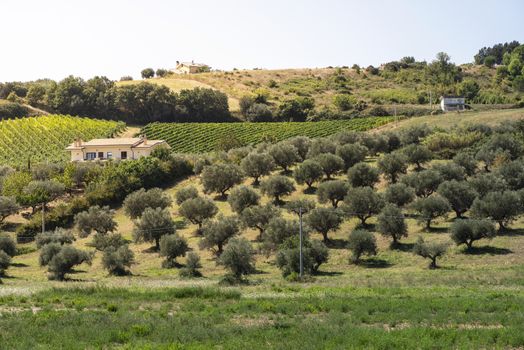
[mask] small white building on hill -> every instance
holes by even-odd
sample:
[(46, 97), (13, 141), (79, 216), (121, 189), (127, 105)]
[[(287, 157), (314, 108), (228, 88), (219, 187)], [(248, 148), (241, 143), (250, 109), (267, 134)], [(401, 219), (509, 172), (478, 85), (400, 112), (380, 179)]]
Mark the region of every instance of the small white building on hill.
[(207, 64), (201, 63), (195, 63), (194, 61), (188, 62), (181, 62), (177, 61), (176, 64), (176, 68), (172, 69), (171, 71), (177, 74), (192, 74), (204, 72), (209, 72), (210, 68)]
[(440, 103), (442, 111), (448, 112), (449, 111), (464, 111), (466, 108), (465, 99), (464, 97), (452, 96), (442, 96), (441, 99), (441, 103)]
[(136, 159), (150, 155), (153, 150), (161, 147), (170, 148), (166, 141), (162, 140), (149, 140), (144, 136), (139, 138), (118, 138), (96, 139), (85, 142), (79, 139), (76, 140), (66, 148), (71, 154), (71, 161), (83, 161), (104, 160), (115, 159), (119, 160)]

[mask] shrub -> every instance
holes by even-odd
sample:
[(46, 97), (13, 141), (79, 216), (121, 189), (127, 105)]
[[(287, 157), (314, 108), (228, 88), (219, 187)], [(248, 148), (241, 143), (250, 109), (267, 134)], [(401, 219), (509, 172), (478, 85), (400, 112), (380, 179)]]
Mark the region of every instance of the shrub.
[(407, 227), (404, 216), (401, 209), (394, 204), (387, 204), (377, 217), (377, 231), (386, 236), (390, 236), (393, 240), (394, 247), (402, 237), (407, 237), (408, 235)]
[(162, 267), (167, 268), (171, 268), (177, 266), (176, 258), (180, 256), (184, 256), (189, 249), (187, 241), (182, 237), (175, 233), (174, 234), (166, 235), (162, 236), (160, 240), (160, 255), (166, 258), (164, 262), (162, 263)]
[(146, 68), (141, 71), (141, 75), (143, 79), (153, 78), (155, 73), (155, 71), (151, 68)]
[(318, 187), (316, 193), (319, 203), (325, 203), (330, 202), (334, 208), (337, 208), (339, 202), (343, 200), (347, 193), (349, 186), (347, 182), (339, 180), (332, 180), (321, 183)]
[(211, 218), (217, 214), (218, 208), (212, 200), (208, 198), (197, 197), (190, 199), (186, 200), (180, 205), (179, 210), (179, 214), (188, 220), (193, 224), (198, 225), (198, 229), (200, 230), (204, 221), (205, 220)]
[(379, 169), (384, 175), (387, 180), (391, 183), (396, 183), (398, 178), (400, 174), (405, 174), (407, 170), (407, 160), (405, 156), (397, 152), (392, 153), (383, 155), (378, 161), (377, 165)]
[(293, 176), (295, 180), (298, 184), (306, 184), (308, 189), (312, 189), (313, 183), (321, 180), (323, 175), (323, 169), (321, 165), (317, 162), (313, 160), (308, 159), (301, 163), (294, 169)]
[(225, 197), (227, 191), (233, 186), (241, 183), (243, 179), (243, 174), (241, 168), (234, 164), (216, 164), (204, 167), (201, 175), (201, 179), (205, 193), (217, 192), (223, 197)]
[(187, 186), (178, 190), (175, 195), (175, 199), (177, 204), (180, 205), (185, 201), (189, 199), (193, 199), (198, 197), (199, 195), (197, 188), (193, 186)]
[(240, 233), (240, 227), (238, 218), (234, 216), (225, 217), (221, 215), (214, 220), (207, 220), (202, 228), (203, 238), (200, 243), (200, 247), (211, 249), (219, 257), (223, 252), (223, 248), (229, 239)]
[(125, 244), (118, 247), (108, 246), (104, 251), (102, 258), (102, 264), (105, 269), (108, 270), (109, 274), (114, 275), (121, 276), (130, 274), (129, 269), (134, 262), (134, 253), (130, 250), (128, 245)]
[(89, 264), (91, 263), (92, 258), (90, 254), (84, 251), (79, 250), (69, 245), (60, 246), (60, 244), (52, 243), (47, 245), (46, 245), (41, 249), (40, 260), (40, 264), (43, 266), (48, 266), (48, 270), (50, 273), (49, 279), (64, 280), (66, 274), (71, 272), (72, 267), (81, 264), (85, 262)]
[(397, 183), (393, 184), (390, 184), (386, 189), (384, 196), (385, 201), (397, 205), (398, 207), (402, 207), (408, 204), (414, 199), (415, 195), (415, 190), (411, 187), (403, 183)]
[(99, 234), (106, 234), (107, 232), (111, 232), (116, 229), (117, 225), (116, 221), (114, 219), (115, 211), (111, 209), (107, 206), (103, 207), (97, 205), (91, 207), (86, 211), (79, 213), (75, 216), (75, 225), (79, 231), (81, 237), (87, 237), (94, 231)]
[(335, 231), (339, 229), (342, 222), (343, 218), (340, 212), (332, 208), (328, 208), (321, 207), (314, 209), (307, 215), (305, 220), (309, 227), (321, 234), (322, 234), (324, 242), (329, 242), (328, 233), (331, 231)]
[(375, 184), (379, 181), (379, 176), (380, 174), (378, 169), (367, 164), (363, 162), (356, 164), (349, 169), (347, 173), (349, 183), (354, 187), (368, 187), (373, 188)]
[(36, 239), (36, 245), (38, 249), (45, 245), (51, 243), (57, 243), (61, 245), (68, 244), (72, 244), (75, 239), (71, 231), (66, 229), (61, 228), (57, 228), (53, 231), (48, 231), (43, 233), (37, 234)]
[(17, 251), (15, 241), (8, 236), (4, 235), (0, 235), (0, 251), (4, 252), (11, 257), (15, 256)]
[(346, 144), (337, 146), (336, 151), (336, 155), (342, 158), (344, 162), (344, 171), (350, 168), (356, 164), (364, 161), (366, 156), (369, 150), (364, 146), (358, 143), (353, 144)]
[(412, 204), (412, 208), (418, 213), (418, 221), (421, 223), (425, 223), (425, 228), (430, 229), (431, 222), (435, 219), (439, 217), (444, 216), (451, 210), (449, 203), (446, 199), (439, 195), (434, 195), (424, 198), (419, 198)]
[(457, 245), (466, 244), (467, 248), (471, 249), (474, 241), (479, 240), (485, 238), (493, 238), (496, 234), (495, 228), (493, 224), (488, 220), (475, 220), (468, 219), (464, 220), (457, 220), (452, 224), (451, 229), (451, 238)]
[(460, 218), (471, 206), (477, 194), (473, 189), (469, 183), (465, 181), (460, 182), (455, 180), (447, 181), (440, 184), (437, 191), (442, 196), (447, 199), (452, 209), (455, 211), (457, 218)]
[(240, 164), (243, 171), (246, 175), (254, 179), (253, 185), (258, 185), (260, 177), (263, 176), (269, 175), (274, 168), (275, 164), (272, 156), (266, 153), (251, 153), (242, 160)]
[(369, 187), (359, 187), (349, 190), (344, 201), (344, 205), (342, 208), (346, 215), (359, 218), (362, 225), (366, 225), (367, 219), (379, 213), (384, 206), (384, 201), (382, 196)]
[(372, 233), (362, 229), (358, 229), (352, 231), (349, 236), (348, 241), (348, 248), (352, 253), (351, 261), (356, 264), (360, 263), (360, 259), (362, 255), (367, 255), (369, 256), (377, 254), (377, 249), (376, 240)]
[(200, 257), (194, 252), (190, 252), (187, 254), (186, 261), (186, 265), (180, 271), (180, 275), (183, 277), (201, 277), (202, 275), (200, 271), (199, 270), (202, 266), (200, 262)]
[(151, 209), (160, 208), (167, 208), (171, 205), (172, 201), (170, 197), (166, 194), (159, 188), (153, 188), (149, 190), (141, 189), (130, 194), (126, 197), (123, 203), (124, 211), (130, 218), (135, 219), (141, 216), (146, 208), (153, 208)]
[(234, 212), (238, 214), (241, 214), (243, 210), (251, 206), (257, 205), (259, 204), (260, 196), (259, 194), (249, 187), (242, 185), (232, 188), (232, 190), (228, 198), (228, 202)]
[(446, 253), (448, 245), (444, 243), (428, 243), (424, 241), (422, 237), (419, 237), (413, 248), (413, 253), (420, 256), (431, 260), (429, 267), (431, 269), (437, 268), (437, 261), (436, 263), (437, 258), (442, 256)]
[(244, 238), (233, 238), (226, 246), (219, 259), (219, 263), (229, 270), (232, 276), (238, 281), (240, 281), (244, 275), (250, 274), (255, 271), (255, 266), (254, 253), (250, 243)]
[(247, 227), (253, 228), (259, 230), (259, 235), (258, 240), (262, 240), (264, 232), (267, 226), (271, 219), (275, 218), (280, 217), (281, 213), (280, 209), (276, 207), (271, 204), (267, 204), (262, 206), (258, 205), (249, 207), (242, 211), (241, 217), (242, 221)]
[[(276, 264), (282, 271), (283, 276), (286, 277), (293, 273), (300, 274), (300, 242), (298, 237), (290, 237), (282, 244), (276, 256)], [(327, 262), (329, 257), (329, 250), (323, 243), (317, 240), (313, 240), (303, 239), (303, 271), (307, 274), (313, 274), (317, 272), (321, 264)]]
[(296, 189), (290, 179), (284, 176), (280, 175), (274, 175), (262, 181), (260, 189), (262, 193), (270, 197), (274, 197), (274, 202), (277, 204), (281, 203), (281, 197), (287, 195), (291, 194)]
[(160, 247), (160, 238), (164, 235), (175, 234), (175, 224), (168, 209), (156, 208), (157, 209), (146, 208), (140, 218), (135, 223), (135, 227), (133, 231), (133, 235), (136, 242), (155, 242), (155, 247), (157, 251)]

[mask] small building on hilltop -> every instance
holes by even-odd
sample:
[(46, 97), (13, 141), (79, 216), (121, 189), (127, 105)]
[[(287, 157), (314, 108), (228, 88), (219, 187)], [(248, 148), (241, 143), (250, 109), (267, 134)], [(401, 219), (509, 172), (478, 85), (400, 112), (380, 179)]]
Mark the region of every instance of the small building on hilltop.
[(464, 97), (454, 96), (442, 96), (440, 100), (442, 101), (440, 103), (442, 111), (446, 112), (451, 111), (464, 111), (466, 108), (465, 99)]
[(146, 136), (137, 138), (118, 138), (96, 139), (84, 142), (80, 139), (76, 140), (66, 148), (71, 154), (71, 161), (83, 161), (106, 160), (112, 159), (123, 160), (134, 160), (145, 156), (149, 156), (153, 150), (161, 147), (170, 148), (166, 141), (162, 140), (148, 140)]
[(210, 71), (210, 67), (206, 64), (202, 63), (195, 63), (194, 61), (188, 62), (181, 62), (177, 61), (176, 64), (176, 68), (172, 69), (171, 71), (177, 74), (192, 74)]

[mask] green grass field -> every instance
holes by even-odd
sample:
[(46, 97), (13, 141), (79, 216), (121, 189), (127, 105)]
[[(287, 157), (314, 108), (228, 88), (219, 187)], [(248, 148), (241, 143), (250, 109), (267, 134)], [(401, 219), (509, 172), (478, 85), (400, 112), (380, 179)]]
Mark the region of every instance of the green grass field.
[(370, 118), (358, 118), (349, 120), (331, 121), (307, 122), (241, 123), (152, 123), (144, 127), (141, 132), (146, 134), (151, 139), (161, 139), (166, 140), (175, 152), (201, 153), (217, 150), (220, 143), (228, 138), (235, 138), (245, 145), (261, 143), (265, 140), (273, 142), (283, 140), (294, 136), (323, 137), (331, 135), (344, 130), (364, 131), (375, 128), (393, 121), (394, 117), (374, 117)]
[(58, 115), (45, 116), (4, 120), (0, 121), (0, 164), (16, 166), (27, 164), (28, 160), (32, 162), (61, 162), (69, 160), (69, 154), (64, 148), (78, 138), (86, 140), (99, 137), (111, 137), (125, 128), (125, 124), (119, 122)]

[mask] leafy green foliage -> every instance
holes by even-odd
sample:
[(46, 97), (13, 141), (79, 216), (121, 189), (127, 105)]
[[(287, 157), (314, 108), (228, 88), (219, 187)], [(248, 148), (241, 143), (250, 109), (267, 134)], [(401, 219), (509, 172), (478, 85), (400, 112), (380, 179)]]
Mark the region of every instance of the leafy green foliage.
[[(293, 273), (300, 273), (300, 243), (298, 237), (290, 237), (280, 246), (276, 256), (276, 264), (282, 271), (284, 277), (288, 276)], [(322, 242), (315, 240), (303, 239), (303, 268), (305, 273), (310, 274), (316, 273), (322, 264), (328, 261), (329, 257), (329, 250)]]
[(201, 179), (205, 193), (217, 192), (223, 197), (230, 188), (242, 182), (243, 178), (243, 174), (241, 168), (234, 164), (225, 163), (227, 164), (215, 164), (204, 167), (201, 175)]
[(290, 194), (295, 191), (295, 187), (290, 179), (285, 176), (279, 175), (275, 175), (263, 180), (260, 187), (262, 193), (270, 197), (274, 197), (274, 202), (277, 204), (281, 203), (281, 197)]
[(485, 238), (492, 238), (496, 235), (496, 231), (493, 223), (488, 220), (465, 219), (467, 220), (457, 220), (452, 224), (451, 229), (451, 237), (454, 242), (458, 245), (465, 244), (470, 250), (474, 241), (479, 240)]
[(221, 215), (213, 220), (207, 220), (202, 227), (203, 238), (200, 243), (200, 248), (205, 248), (212, 249), (217, 256), (220, 256), (223, 252), (224, 245), (234, 236), (240, 233), (240, 224), (239, 219), (235, 216), (225, 217)]
[(408, 237), (407, 225), (405, 221), (405, 218), (400, 208), (394, 204), (387, 204), (380, 213), (377, 218), (377, 231), (386, 236), (390, 236), (393, 240), (393, 245), (396, 245), (401, 237)]
[(160, 255), (165, 257), (165, 261), (162, 263), (162, 267), (167, 268), (171, 268), (177, 266), (176, 258), (179, 257), (184, 256), (189, 249), (189, 247), (186, 239), (175, 233), (173, 234), (165, 235), (161, 237), (160, 242)]
[(348, 248), (352, 253), (351, 261), (356, 264), (360, 263), (361, 255), (367, 255), (369, 256), (377, 254), (377, 249), (376, 240), (373, 234), (365, 230), (361, 229), (358, 229), (351, 232), (348, 238)]
[(437, 258), (441, 257), (446, 253), (448, 245), (447, 243), (429, 242), (425, 242), (423, 238), (419, 237), (413, 248), (413, 253), (420, 256), (431, 260), (429, 267), (430, 269), (434, 269), (438, 267), (436, 262)]
[(248, 186), (240, 185), (232, 189), (230, 194), (228, 197), (228, 202), (234, 212), (240, 215), (246, 208), (257, 205), (259, 204), (260, 196), (259, 194)]
[(247, 239), (239, 237), (241, 238), (234, 238), (229, 241), (219, 259), (219, 263), (229, 270), (232, 275), (238, 280), (241, 280), (244, 275), (250, 274), (255, 271), (255, 265), (254, 252), (251, 245)]
[(155, 246), (157, 250), (160, 248), (160, 238), (164, 235), (175, 234), (175, 224), (168, 209), (156, 208), (146, 208), (140, 218), (135, 223), (135, 227), (133, 231), (134, 240), (138, 242), (142, 241), (147, 242), (155, 242)]
[(140, 217), (146, 208), (163, 208), (161, 209), (167, 208), (171, 205), (172, 201), (170, 197), (165, 194), (160, 188), (154, 188), (147, 190), (141, 189), (130, 194), (126, 197), (123, 203), (125, 213), (131, 218), (134, 219)]
[(135, 263), (134, 254), (126, 243), (118, 247), (109, 246), (104, 250), (102, 258), (102, 264), (104, 268), (108, 270), (109, 274), (119, 276), (131, 274), (128, 269)]

